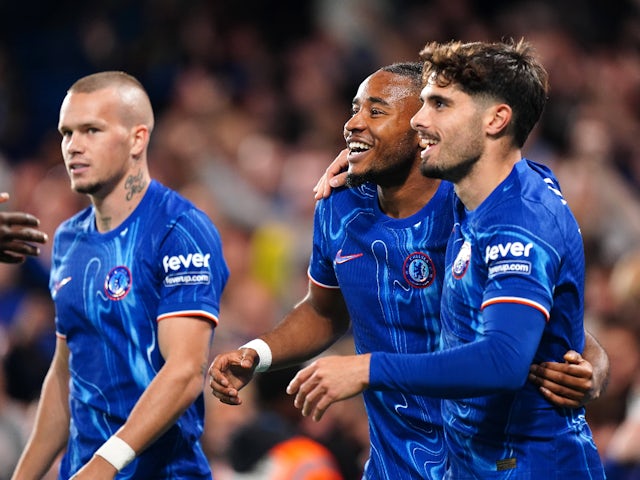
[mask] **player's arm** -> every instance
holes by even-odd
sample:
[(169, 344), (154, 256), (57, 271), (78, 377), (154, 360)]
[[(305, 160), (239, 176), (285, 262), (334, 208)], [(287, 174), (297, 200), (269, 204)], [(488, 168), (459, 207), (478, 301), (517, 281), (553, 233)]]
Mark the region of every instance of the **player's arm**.
[[(24, 261), (27, 256), (35, 256), (39, 255), (39, 249), (37, 245), (33, 245), (33, 243), (44, 244), (47, 240), (47, 235), (37, 229), (39, 224), (39, 220), (31, 214), (20, 212), (0, 212), (0, 262), (7, 263), (20, 263)], [(9, 195), (5, 193), (0, 193), (0, 203), (3, 203), (9, 199)]]
[(43, 477), (49, 469), (60, 452), (65, 448), (68, 439), (70, 416), (68, 404), (69, 394), (69, 367), (68, 363), (69, 353), (66, 341), (61, 338), (57, 338), (55, 352), (49, 369), (44, 381), (37, 410), (34, 426), (29, 439), (12, 476), (12, 480), (29, 480)]
[[(367, 388), (444, 398), (460, 398), (486, 395), (521, 388), (526, 381), (529, 368), (539, 344), (546, 322), (546, 315), (536, 308), (522, 304), (512, 303), (499, 303), (486, 306), (483, 310), (485, 329), (482, 337), (470, 343), (436, 352), (420, 354), (375, 353), (342, 357), (334, 356), (320, 358), (301, 370), (289, 385), (287, 392), (295, 396), (294, 404), (301, 409), (303, 415), (310, 415), (318, 421), (330, 405), (337, 401), (352, 397)], [(512, 318), (518, 318), (518, 322), (513, 322)]]
[[(211, 322), (202, 318), (174, 316), (161, 319), (158, 324), (158, 342), (165, 363), (140, 397), (123, 426), (116, 432), (117, 442), (124, 441), (133, 452), (138, 455), (170, 428), (202, 392), (213, 328)], [(104, 478), (110, 478), (117, 473), (115, 467), (101, 456), (95, 455), (73, 478), (74, 480)]]
[(316, 200), (327, 198), (330, 194), (332, 189), (345, 185), (346, 181), (348, 162), (347, 157), (348, 149), (343, 149), (339, 154), (327, 168), (313, 189)]
[[(310, 281), (307, 294), (281, 321), (273, 330), (259, 337), (259, 341), (266, 343), (267, 349), (261, 356), (270, 356), (270, 368), (275, 369), (302, 362), (311, 358), (324, 350), (346, 332), (349, 325), (349, 317), (343, 297), (339, 289), (321, 287)], [(209, 369), (210, 383), (213, 395), (225, 403), (236, 405), (241, 403), (239, 392), (252, 378), (255, 370), (266, 358), (261, 358), (259, 346), (252, 348), (242, 348), (216, 356)]]
[(333, 343), (347, 331), (350, 320), (346, 305), (340, 289), (321, 287), (310, 280), (307, 294), (281, 322), (271, 331), (260, 337), (271, 347), (273, 368), (280, 368), (305, 361), (320, 353)]
[(609, 360), (606, 352), (593, 335), (585, 331), (585, 348), (582, 356), (576, 351), (570, 350), (564, 356), (565, 363), (555, 362), (547, 362), (531, 365), (529, 379), (540, 387), (540, 392), (551, 402), (562, 407), (580, 407), (600, 397), (606, 388), (609, 376)]

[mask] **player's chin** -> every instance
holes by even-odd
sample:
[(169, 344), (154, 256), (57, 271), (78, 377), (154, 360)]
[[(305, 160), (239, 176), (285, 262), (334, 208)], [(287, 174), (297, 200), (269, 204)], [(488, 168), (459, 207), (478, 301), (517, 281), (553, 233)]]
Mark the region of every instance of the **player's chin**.
[(375, 176), (371, 175), (371, 172), (356, 168), (349, 167), (345, 181), (346, 186), (351, 188), (360, 186), (368, 182), (375, 182)]
[(91, 182), (76, 180), (74, 182), (73, 178), (71, 184), (71, 189), (77, 193), (88, 195), (95, 195), (99, 193), (102, 187), (102, 184), (98, 182)]

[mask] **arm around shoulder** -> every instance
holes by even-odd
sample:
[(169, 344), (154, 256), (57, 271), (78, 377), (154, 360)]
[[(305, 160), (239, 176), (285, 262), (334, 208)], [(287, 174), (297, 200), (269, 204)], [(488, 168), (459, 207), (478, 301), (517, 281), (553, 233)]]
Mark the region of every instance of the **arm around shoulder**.
[(600, 397), (605, 391), (609, 376), (609, 361), (606, 351), (589, 332), (585, 332), (585, 348), (582, 356), (576, 351), (570, 350), (564, 354), (564, 362), (547, 362), (531, 365), (530, 369), (529, 380), (538, 386), (542, 395), (557, 406), (574, 408), (582, 406)]

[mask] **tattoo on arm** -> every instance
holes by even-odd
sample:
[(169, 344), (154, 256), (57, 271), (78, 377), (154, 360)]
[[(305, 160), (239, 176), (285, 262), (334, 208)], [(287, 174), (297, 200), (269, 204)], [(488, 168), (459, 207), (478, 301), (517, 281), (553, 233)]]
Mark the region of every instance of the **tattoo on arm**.
[(141, 170), (136, 176), (130, 175), (126, 180), (125, 184), (126, 196), (126, 200), (129, 201), (133, 198), (134, 195), (141, 192), (145, 188), (146, 184)]

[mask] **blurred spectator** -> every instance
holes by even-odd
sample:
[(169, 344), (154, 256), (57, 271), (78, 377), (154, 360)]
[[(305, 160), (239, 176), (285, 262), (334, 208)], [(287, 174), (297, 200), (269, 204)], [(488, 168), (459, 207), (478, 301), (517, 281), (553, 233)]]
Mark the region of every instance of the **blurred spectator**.
[(0, 480), (8, 480), (13, 469), (17, 463), (19, 457), (26, 442), (27, 428), (25, 415), (17, 403), (7, 394), (4, 368), (0, 368)]
[[(331, 409), (327, 410), (321, 421), (317, 422), (308, 417), (301, 419), (300, 425), (304, 432), (328, 445), (338, 460), (346, 480), (359, 480), (364, 470), (364, 466), (370, 455), (369, 423), (362, 395), (358, 395), (349, 399), (334, 404)], [(352, 355), (355, 351), (353, 337), (347, 334), (322, 353), (322, 355)]]
[(227, 453), (231, 466), (237, 474), (229, 477), (233, 480), (342, 480), (345, 478), (339, 469), (335, 458), (327, 447), (305, 434), (298, 426), (302, 419), (285, 389), (300, 368), (296, 366), (290, 368), (259, 374), (255, 383), (257, 405), (260, 413), (233, 433)]
[(615, 156), (613, 139), (608, 125), (594, 113), (580, 109), (576, 113), (569, 135), (570, 146), (569, 155), (559, 160), (555, 170), (562, 186), (564, 196), (574, 212), (586, 240), (595, 239), (601, 244), (603, 258), (612, 263), (624, 253), (640, 246), (640, 193), (629, 184), (611, 161)]
[(616, 429), (625, 418), (627, 411), (627, 404), (638, 380), (638, 372), (640, 372), (640, 357), (639, 342), (636, 329), (621, 322), (619, 318), (612, 318), (603, 322), (593, 333), (608, 353), (610, 364), (610, 375), (608, 387), (601, 397), (587, 406), (587, 418), (592, 429), (594, 438), (599, 451), (604, 455), (607, 451), (610, 439)]
[[(640, 353), (633, 331), (640, 325), (637, 256), (640, 246), (640, 3), (636, 0), (617, 0), (614, 8), (604, 8), (598, 1), (511, 0), (316, 0), (309, 2), (249, 0), (239, 3), (211, 0), (119, 0), (88, 3), (35, 1), (0, 3), (0, 190), (11, 192), (11, 208), (36, 214), (50, 238), (59, 221), (84, 206), (85, 197), (70, 193), (60, 157), (56, 126), (61, 91), (77, 77), (102, 69), (123, 69), (135, 74), (147, 86), (157, 113), (157, 130), (149, 152), (154, 176), (196, 202), (218, 225), (231, 272), (212, 349), (222, 351), (269, 328), (305, 291), (313, 208), (312, 185), (343, 145), (341, 126), (350, 114), (346, 108), (360, 80), (380, 65), (417, 58), (418, 50), (429, 40), (485, 40), (524, 36), (536, 46), (550, 72), (551, 90), (547, 111), (524, 150), (533, 157), (553, 165), (566, 197), (581, 223), (587, 255), (586, 314), (588, 327), (608, 346), (612, 372), (611, 388), (601, 403), (588, 407), (588, 414), (599, 419), (599, 442), (618, 453), (624, 435), (635, 432), (633, 367)], [(49, 252), (45, 246), (41, 258), (0, 272), (0, 353), (10, 370), (9, 384), (0, 391), (23, 409), (37, 392), (42, 371), (34, 367), (49, 354), (54, 313), (46, 296)], [(231, 472), (225, 453), (228, 437), (258, 411), (250, 399), (240, 408), (209, 407), (204, 440), (218, 479)], [(358, 418), (365, 413), (357, 398), (321, 424), (300, 424), (307, 434), (328, 441), (333, 436), (353, 458), (364, 433)], [(23, 356), (28, 354), (33, 368), (18, 374), (10, 364), (24, 368)], [(359, 438), (345, 441), (343, 431)]]
[(635, 250), (620, 258), (613, 267), (610, 283), (612, 294), (619, 316), (631, 332), (635, 335), (631, 341), (635, 340), (635, 352), (630, 348), (613, 354), (620, 357), (620, 361), (623, 365), (616, 369), (628, 373), (630, 377), (629, 389), (625, 397), (625, 410), (624, 414), (610, 435), (606, 449), (603, 454), (609, 480), (636, 480), (640, 478), (640, 309), (640, 250)]

